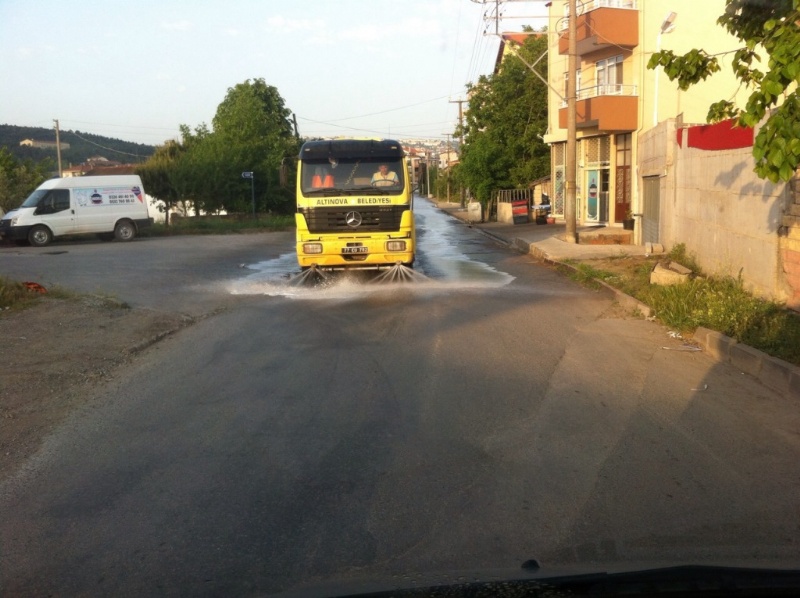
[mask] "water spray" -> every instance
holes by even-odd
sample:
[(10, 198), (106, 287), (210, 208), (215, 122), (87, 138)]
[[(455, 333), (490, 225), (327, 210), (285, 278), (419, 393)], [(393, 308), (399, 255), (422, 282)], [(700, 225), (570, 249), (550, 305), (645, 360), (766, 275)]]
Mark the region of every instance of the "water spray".
[(369, 282), (373, 283), (413, 283), (426, 281), (430, 280), (426, 276), (399, 262), (383, 272)]
[(315, 286), (330, 281), (330, 276), (329, 275), (315, 266), (311, 266), (299, 274), (291, 278), (288, 283), (291, 286)]

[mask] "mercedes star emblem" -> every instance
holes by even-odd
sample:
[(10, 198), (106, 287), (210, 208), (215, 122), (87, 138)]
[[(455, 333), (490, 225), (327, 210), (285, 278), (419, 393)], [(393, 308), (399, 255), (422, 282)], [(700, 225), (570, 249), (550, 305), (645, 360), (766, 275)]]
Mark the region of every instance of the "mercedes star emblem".
[(350, 227), (355, 228), (361, 225), (362, 221), (362, 217), (360, 213), (355, 211), (351, 211), (346, 214), (345, 219), (346, 224)]

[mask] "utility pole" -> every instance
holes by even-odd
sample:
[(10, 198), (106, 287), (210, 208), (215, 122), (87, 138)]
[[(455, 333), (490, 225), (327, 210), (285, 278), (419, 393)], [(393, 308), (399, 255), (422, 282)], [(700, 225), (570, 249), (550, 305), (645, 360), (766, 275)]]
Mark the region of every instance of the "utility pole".
[[(568, 75), (566, 89), (567, 117), (567, 133), (565, 175), (564, 187), (565, 191), (565, 201), (564, 214), (566, 225), (565, 241), (573, 243), (577, 242), (577, 167), (576, 152), (577, 148), (576, 117), (577, 99), (576, 95), (577, 85), (576, 77), (578, 65), (577, 58), (577, 0), (567, 0), (569, 17), (568, 26), (569, 43), (568, 56)], [(495, 35), (499, 35), (499, 22), (502, 17), (500, 7), (504, 0), (472, 0), (472, 2), (485, 5), (490, 3), (494, 4)], [(533, 65), (528, 65), (526, 61), (522, 60), (534, 74), (546, 83), (551, 91), (560, 97), (558, 91), (553, 88), (549, 81), (545, 81), (533, 68), (546, 54), (545, 52)], [(484, 21), (491, 17), (485, 12)], [(518, 53), (514, 52), (517, 57), (521, 58)], [(533, 0), (517, 0), (521, 1), (535, 1)]]
[(450, 154), (451, 150), (450, 133), (446, 133), (447, 139), (446, 169), (447, 171), (447, 202), (450, 203)]
[(58, 177), (61, 178), (62, 176), (62, 162), (61, 155), (60, 134), (59, 121), (56, 119), (54, 119), (55, 126), (56, 140), (57, 157), (58, 169)]
[[(467, 101), (461, 99), (453, 101), (449, 101), (449, 103), (457, 103), (459, 106), (459, 117), (460, 149), (463, 148), (464, 143), (463, 130), (463, 104)], [(462, 184), (460, 195), (460, 204), (462, 208), (465, 207), (465, 189)]]
[(571, 243), (576, 243), (577, 222), (576, 191), (576, 153), (577, 143), (576, 134), (577, 44), (577, 11), (576, 0), (569, 0), (569, 10), (568, 33), (569, 37), (568, 52), (568, 73), (566, 90), (567, 100), (567, 137), (565, 167), (565, 203), (564, 212), (566, 228), (565, 241)]
[(425, 163), (426, 167), (426, 196), (431, 199), (432, 195), (430, 192), (430, 150), (426, 148), (426, 159)]

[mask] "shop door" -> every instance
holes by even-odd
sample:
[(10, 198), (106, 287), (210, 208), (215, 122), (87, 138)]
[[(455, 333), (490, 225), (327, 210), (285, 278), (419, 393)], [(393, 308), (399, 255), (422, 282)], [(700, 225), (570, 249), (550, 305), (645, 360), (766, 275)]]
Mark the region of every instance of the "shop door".
[(620, 223), (626, 218), (626, 214), (631, 210), (631, 184), (632, 138), (631, 134), (616, 135), (616, 158), (615, 185), (615, 210), (614, 221)]
[(599, 222), (599, 170), (587, 170), (587, 190), (586, 213), (586, 222)]

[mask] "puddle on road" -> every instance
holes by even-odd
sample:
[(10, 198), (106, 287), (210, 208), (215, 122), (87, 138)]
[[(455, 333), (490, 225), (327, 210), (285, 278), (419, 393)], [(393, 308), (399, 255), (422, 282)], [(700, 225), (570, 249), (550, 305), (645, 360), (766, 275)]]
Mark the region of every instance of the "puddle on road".
[(373, 272), (346, 273), (333, 276), (328, 281), (312, 286), (292, 286), (290, 278), (300, 274), (295, 255), (292, 251), (274, 259), (246, 266), (249, 274), (229, 285), (229, 293), (237, 295), (257, 295), (280, 296), (307, 299), (344, 299), (398, 287), (415, 292), (446, 292), (463, 290), (504, 287), (515, 278), (467, 255), (459, 246), (459, 239), (463, 243), (463, 225), (441, 212), (428, 201), (417, 198), (415, 204), (418, 252), (414, 270), (428, 278), (418, 282), (388, 283), (369, 284), (369, 280), (377, 275)]

